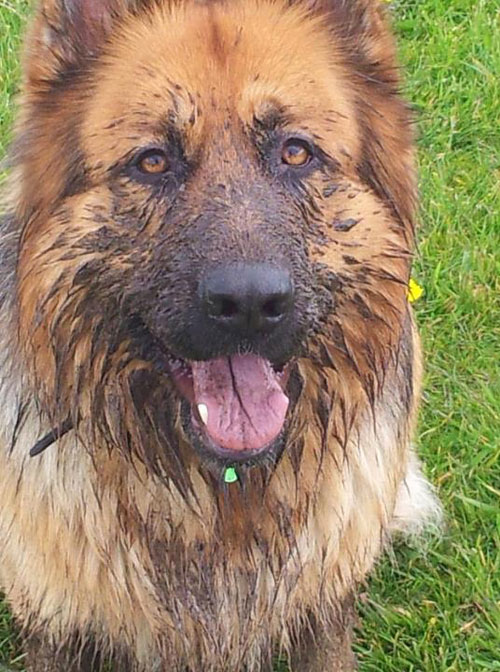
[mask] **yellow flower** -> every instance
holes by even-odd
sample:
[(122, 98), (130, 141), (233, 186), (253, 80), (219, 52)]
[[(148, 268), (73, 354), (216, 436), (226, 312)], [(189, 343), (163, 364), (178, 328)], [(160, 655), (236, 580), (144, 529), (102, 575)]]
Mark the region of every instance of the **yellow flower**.
[(412, 278), (410, 278), (408, 292), (408, 300), (412, 303), (416, 301), (421, 297), (424, 292), (423, 288)]

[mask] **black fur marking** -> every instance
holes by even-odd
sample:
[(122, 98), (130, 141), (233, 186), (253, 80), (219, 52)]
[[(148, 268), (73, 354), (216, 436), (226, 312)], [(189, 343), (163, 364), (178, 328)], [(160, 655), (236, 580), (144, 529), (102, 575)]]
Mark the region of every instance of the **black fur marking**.
[(67, 434), (74, 428), (73, 421), (71, 418), (67, 418), (60, 426), (52, 430), (44, 437), (36, 443), (34, 447), (30, 451), (30, 457), (36, 457), (42, 453), (55, 442)]
[(348, 265), (355, 265), (360, 263), (356, 258), (349, 255), (344, 255), (343, 258), (344, 262)]
[(352, 218), (344, 219), (335, 218), (332, 223), (334, 230), (341, 232), (345, 232), (349, 231), (362, 220)]

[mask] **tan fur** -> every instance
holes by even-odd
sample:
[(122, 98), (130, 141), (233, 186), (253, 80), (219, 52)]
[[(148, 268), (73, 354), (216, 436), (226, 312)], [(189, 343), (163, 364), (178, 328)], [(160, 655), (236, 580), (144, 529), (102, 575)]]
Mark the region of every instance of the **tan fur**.
[[(251, 0), (223, 4), (166, 3), (141, 16), (130, 16), (112, 35), (99, 59), (91, 95), (77, 86), (59, 89), (53, 110), (38, 104), (57, 66), (39, 16), (35, 21), (26, 62), (20, 133), (28, 131), (10, 197), (24, 226), (17, 267), (17, 279), (3, 308), (2, 427), (4, 449), (0, 454), (0, 513), (1, 583), (16, 617), (28, 628), (63, 643), (74, 633), (96, 638), (103, 651), (125, 653), (133, 670), (203, 670), (207, 672), (258, 672), (268, 648), (288, 655), (311, 612), (319, 619), (339, 608), (372, 567), (393, 527), (417, 526), (429, 513), (412, 505), (413, 491), (402, 490), (405, 479), (414, 482), (420, 472), (410, 447), (420, 388), (420, 351), (406, 296), (413, 243), (414, 183), (410, 132), (402, 122), (405, 107), (354, 70), (337, 30), (328, 28), (326, 17), (303, 7)], [(29, 459), (28, 450), (71, 410), (82, 369), (88, 366), (92, 325), (81, 332), (60, 373), (56, 373), (56, 353), (81, 325), (77, 307), (86, 299), (86, 287), (74, 288), (75, 272), (102, 252), (91, 248), (76, 258), (68, 253), (101, 226), (91, 213), (110, 207), (111, 195), (102, 183), (104, 170), (127, 152), (133, 137), (154, 141), (156, 123), (164, 116), (173, 81), (176, 85), (175, 124), (185, 128), (191, 149), (201, 147), (208, 171), (224, 176), (224, 163), (240, 151), (239, 123), (249, 123), (276, 102), (291, 109), (290, 127), (319, 136), (339, 163), (338, 189), (327, 195), (323, 176), (313, 177), (310, 188), (317, 196), (322, 243), (310, 244), (310, 256), (351, 281), (325, 331), (311, 343), (311, 357), (298, 360), (297, 370), (304, 387), (290, 425), (290, 434), (303, 442), (303, 451), (285, 453), (265, 488), (260, 472), (250, 472), (246, 495), (232, 489), (226, 496), (215, 493), (196, 455), (188, 463), (193, 492), (186, 494), (149, 469), (140, 456), (113, 451), (92, 427), (93, 393), (88, 382), (101, 377), (106, 354), (97, 355), (86, 375), (79, 402), (83, 420), (78, 434), (69, 434), (38, 459)], [(61, 135), (69, 134), (74, 118), (82, 119), (80, 142), (87, 169), (88, 188), (59, 202), (67, 174)], [(372, 4), (363, 46), (369, 57), (394, 66), (393, 46), (384, 20)], [(113, 377), (106, 379), (105, 401), (112, 398), (129, 372), (149, 367), (148, 362), (129, 358), (126, 343), (114, 354)], [(361, 126), (365, 124), (386, 163), (377, 170), (372, 185), (360, 179), (358, 168), (370, 151)], [(413, 344), (410, 371), (399, 362), (400, 344), (406, 332)], [(125, 253), (109, 259), (114, 269), (125, 272), (131, 261)], [(363, 306), (358, 301), (360, 267), (368, 277)], [(334, 222), (351, 218), (360, 221), (350, 232), (337, 229)], [(155, 237), (160, 219), (153, 216), (144, 235)], [(185, 194), (196, 203), (199, 191), (195, 180)], [(406, 408), (400, 392), (406, 385), (412, 392)], [(60, 408), (49, 406), (60, 384)], [(187, 440), (179, 428), (179, 444), (185, 449)], [(326, 407), (326, 427), (317, 411)]]

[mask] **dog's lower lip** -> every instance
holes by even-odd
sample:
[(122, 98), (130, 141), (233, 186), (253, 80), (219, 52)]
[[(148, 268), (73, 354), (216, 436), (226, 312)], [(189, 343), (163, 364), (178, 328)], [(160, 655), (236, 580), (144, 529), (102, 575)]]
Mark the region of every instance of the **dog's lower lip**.
[(204, 451), (214, 454), (226, 464), (236, 464), (247, 463), (258, 457), (267, 453), (275, 443), (274, 441), (259, 450), (236, 451), (228, 450), (217, 444), (209, 437), (204, 429), (204, 425), (199, 416), (196, 406), (191, 406), (191, 420), (193, 428), (204, 447)]

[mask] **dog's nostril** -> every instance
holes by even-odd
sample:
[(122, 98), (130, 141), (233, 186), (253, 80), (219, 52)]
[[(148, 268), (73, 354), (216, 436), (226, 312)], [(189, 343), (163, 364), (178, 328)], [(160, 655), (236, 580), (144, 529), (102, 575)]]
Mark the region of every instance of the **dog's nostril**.
[(294, 292), (290, 273), (286, 270), (269, 264), (250, 264), (241, 263), (218, 267), (205, 276), (200, 284), (199, 293), (202, 309), (212, 322), (227, 331), (247, 337), (260, 332), (268, 332), (276, 328), (292, 312), (294, 301)]
[(213, 317), (232, 318), (239, 312), (239, 308), (237, 302), (229, 298), (222, 297), (217, 299), (209, 299), (210, 308), (209, 309), (209, 315)]
[(274, 297), (268, 300), (262, 305), (261, 309), (263, 317), (271, 319), (281, 319), (286, 312), (287, 306), (287, 302), (285, 298), (281, 296), (277, 297)]

